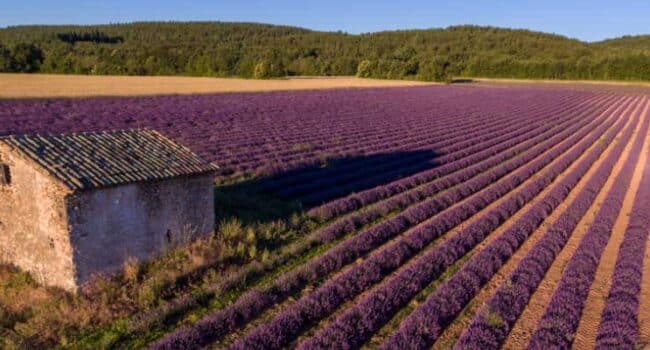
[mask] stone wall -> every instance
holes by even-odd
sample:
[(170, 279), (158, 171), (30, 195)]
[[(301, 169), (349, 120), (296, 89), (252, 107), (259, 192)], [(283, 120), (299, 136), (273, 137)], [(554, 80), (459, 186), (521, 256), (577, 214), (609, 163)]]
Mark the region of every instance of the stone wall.
[(211, 174), (145, 183), (138, 183), (81, 192), (72, 192), (30, 159), (0, 143), (0, 163), (9, 165), (11, 177), (10, 185), (0, 185), (0, 262), (11, 263), (31, 273), (37, 281), (49, 285), (54, 285), (73, 291), (95, 273), (112, 272), (121, 268), (130, 257), (143, 261), (163, 252), (172, 247), (212, 233), (215, 227), (213, 178)]
[(76, 193), (68, 199), (68, 221), (71, 233), (71, 239), (74, 247), (73, 260), (76, 267), (76, 279), (79, 284), (84, 283), (95, 272), (110, 272), (121, 268), (130, 257), (142, 261), (165, 251), (171, 247), (214, 232), (215, 221), (214, 210), (213, 176), (209, 174), (199, 176), (189, 177), (146, 183), (138, 183), (84, 192)]
[(66, 211), (65, 198), (70, 193), (66, 187), (51, 177), (31, 160), (11, 151), (8, 146), (0, 144), (0, 162), (9, 165), (11, 180), (10, 185), (0, 185), (0, 261), (11, 263), (31, 273), (36, 280), (45, 284), (56, 285), (69, 290), (75, 289), (74, 277), (75, 273), (72, 261), (72, 251), (68, 231), (68, 220)]

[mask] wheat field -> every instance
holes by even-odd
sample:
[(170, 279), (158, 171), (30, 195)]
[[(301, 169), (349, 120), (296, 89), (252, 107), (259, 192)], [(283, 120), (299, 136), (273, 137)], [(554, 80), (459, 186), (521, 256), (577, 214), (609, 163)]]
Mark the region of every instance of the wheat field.
[(187, 94), (200, 94), (234, 92), (252, 92), (348, 88), (411, 86), (430, 84), (422, 82), (394, 80), (364, 79), (353, 77), (296, 77), (284, 79), (258, 80), (231, 78), (188, 77), (166, 76), (93, 76), (71, 75), (31, 74), (0, 74), (0, 98), (30, 98), (63, 97), (118, 96), (133, 96)]

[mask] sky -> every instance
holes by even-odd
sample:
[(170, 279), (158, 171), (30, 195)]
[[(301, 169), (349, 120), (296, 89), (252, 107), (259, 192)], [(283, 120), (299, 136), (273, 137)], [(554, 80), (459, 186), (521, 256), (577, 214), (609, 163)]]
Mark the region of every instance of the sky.
[(489, 25), (502, 27), (523, 28), (559, 34), (587, 41), (594, 41), (626, 35), (650, 34), (650, 0), (605, 1), (601, 0), (494, 0), (490, 1), (474, 0), (437, 1), (415, 0), (317, 0), (234, 0), (230, 1), (212, 0), (190, 0), (180, 1), (158, 0), (137, 0), (89, 1), (67, 0), (44, 1), (30, 0), (0, 0), (0, 27), (28, 24), (97, 24), (142, 21), (222, 21), (255, 22), (290, 25), (319, 30), (358, 33), (398, 29), (414, 29), (437, 28), (461, 24)]

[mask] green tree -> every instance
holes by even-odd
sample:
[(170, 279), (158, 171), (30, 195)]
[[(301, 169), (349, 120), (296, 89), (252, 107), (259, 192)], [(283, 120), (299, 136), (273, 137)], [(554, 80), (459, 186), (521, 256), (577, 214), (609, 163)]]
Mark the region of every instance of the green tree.
[(268, 79), (273, 77), (273, 72), (272, 63), (269, 62), (265, 60), (263, 60), (263, 61), (256, 64), (254, 69), (253, 78), (258, 79)]
[(145, 59), (143, 70), (144, 69), (148, 75), (154, 75), (157, 73), (158, 69), (158, 63), (156, 57), (152, 56), (150, 56)]
[(13, 72), (22, 72), (29, 73), (38, 71), (40, 66), (43, 61), (43, 53), (38, 47), (33, 44), (28, 44), (21, 43), (13, 46), (11, 63)]
[(393, 53), (392, 58), (405, 62), (409, 61), (417, 55), (417, 53), (416, 49), (411, 46), (405, 46), (399, 48)]
[(264, 58), (256, 64), (254, 70), (253, 74), (253, 78), (258, 79), (267, 79), (277, 77), (282, 77), (286, 75), (286, 70), (282, 61), (280, 53), (276, 50), (271, 50), (264, 55)]
[(357, 67), (357, 71), (356, 76), (358, 77), (367, 78), (372, 76), (372, 62), (369, 60), (364, 60), (360, 61)]
[(11, 51), (0, 44), (0, 72), (10, 72), (12, 71), (13, 63), (13, 59), (11, 53)]
[(429, 59), (424, 61), (424, 63), (420, 64), (417, 77), (419, 80), (428, 81), (435, 81), (439, 82), (448, 81), (451, 77), (450, 73), (446, 70), (449, 66), (449, 61), (444, 57), (434, 57), (433, 59)]

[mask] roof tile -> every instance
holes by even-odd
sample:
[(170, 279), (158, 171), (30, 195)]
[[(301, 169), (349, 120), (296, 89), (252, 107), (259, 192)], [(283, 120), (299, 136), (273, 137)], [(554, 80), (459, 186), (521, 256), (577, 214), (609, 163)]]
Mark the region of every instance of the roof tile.
[(114, 186), (127, 183), (159, 180), (181, 176), (215, 172), (219, 167), (205, 161), (187, 148), (172, 141), (156, 131), (144, 129), (93, 133), (81, 133), (54, 135), (12, 135), (0, 137), (0, 141), (19, 150), (35, 161), (52, 175), (60, 180), (73, 190), (81, 190)]

